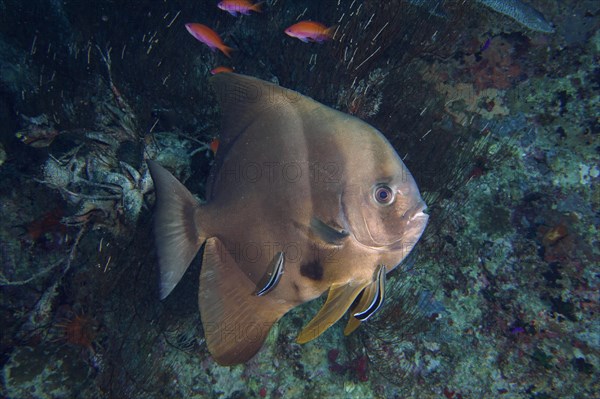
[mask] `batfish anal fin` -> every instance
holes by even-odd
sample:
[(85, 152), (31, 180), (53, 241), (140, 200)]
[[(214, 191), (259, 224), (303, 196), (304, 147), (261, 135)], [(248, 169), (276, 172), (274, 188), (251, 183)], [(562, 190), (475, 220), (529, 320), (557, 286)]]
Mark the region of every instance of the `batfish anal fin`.
[(155, 161), (147, 160), (150, 172), (154, 183), (156, 198), (154, 232), (160, 269), (160, 299), (167, 297), (177, 284), (189, 266), (205, 239), (201, 230), (197, 225), (198, 215), (201, 211), (201, 207), (192, 195), (174, 176)]
[(386, 266), (380, 265), (376, 271), (376, 277), (374, 281), (364, 288), (358, 304), (352, 309), (352, 313), (344, 330), (344, 335), (349, 335), (360, 326), (360, 323), (367, 320), (382, 306), (385, 296)]
[(277, 252), (269, 264), (266, 272), (257, 285), (254, 294), (257, 296), (261, 296), (265, 295), (275, 288), (279, 282), (283, 273), (284, 269), (285, 258), (283, 252)]
[(316, 338), (343, 316), (359, 294), (370, 282), (367, 281), (360, 283), (353, 282), (344, 284), (333, 284), (330, 288), (326, 302), (317, 314), (304, 328), (297, 338), (297, 342), (301, 344), (308, 342)]
[(292, 307), (288, 304), (276, 302), (268, 297), (252, 295), (256, 286), (239, 267), (220, 240), (214, 236), (206, 241), (200, 276), (199, 306), (207, 344), (209, 351), (217, 362), (222, 365), (233, 365), (243, 363), (252, 358), (261, 348), (273, 324), (278, 320)]
[(340, 228), (333, 227), (320, 219), (312, 216), (310, 223), (310, 228), (312, 232), (322, 240), (330, 244), (337, 245), (341, 245), (344, 240), (349, 236), (348, 232)]

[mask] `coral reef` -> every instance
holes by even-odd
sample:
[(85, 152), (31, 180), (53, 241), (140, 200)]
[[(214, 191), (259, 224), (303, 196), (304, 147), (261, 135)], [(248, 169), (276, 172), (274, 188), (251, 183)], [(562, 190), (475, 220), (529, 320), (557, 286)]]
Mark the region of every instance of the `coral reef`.
[[(600, 397), (599, 293), (600, 110), (600, 12), (596, 1), (529, 2), (545, 16), (532, 13), (533, 20), (499, 11), (521, 22), (484, 10), (494, 2), (424, 2), (401, 0), (386, 2), (265, 2), (263, 12), (235, 19), (215, 7), (189, 2), (76, 2), (0, 0), (0, 344), (0, 396), (10, 398), (309, 398), (559, 398)], [(240, 72), (275, 81), (370, 122), (385, 134), (414, 175), (429, 206), (430, 223), (414, 254), (389, 277), (385, 306), (351, 335), (344, 338), (342, 321), (305, 346), (295, 343), (298, 332), (323, 304), (321, 299), (292, 310), (272, 329), (263, 349), (247, 364), (221, 368), (207, 351), (197, 306), (199, 259), (195, 260), (182, 281), (165, 301), (158, 300), (156, 259), (151, 228), (154, 194), (145, 159), (156, 159), (202, 199), (218, 136), (218, 111), (208, 81), (211, 69), (226, 62)], [(316, 19), (338, 27), (333, 41), (320, 45), (292, 41), (282, 30), (299, 19)], [(237, 49), (229, 60), (196, 45), (183, 26), (192, 20), (210, 24)]]

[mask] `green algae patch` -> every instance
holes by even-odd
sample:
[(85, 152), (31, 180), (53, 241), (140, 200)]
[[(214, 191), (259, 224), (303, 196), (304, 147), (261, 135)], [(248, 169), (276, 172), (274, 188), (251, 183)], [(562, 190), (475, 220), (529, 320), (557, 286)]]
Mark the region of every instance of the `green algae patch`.
[(510, 219), (511, 215), (509, 210), (504, 207), (491, 204), (492, 203), (486, 203), (481, 209), (479, 222), (480, 224), (480, 228), (492, 236), (504, 236), (511, 232), (511, 223)]
[(87, 379), (89, 367), (79, 356), (77, 352), (65, 346), (59, 347), (39, 347), (20, 347), (16, 348), (4, 369), (3, 377), (7, 394), (11, 397), (60, 398), (71, 398), (82, 389)]

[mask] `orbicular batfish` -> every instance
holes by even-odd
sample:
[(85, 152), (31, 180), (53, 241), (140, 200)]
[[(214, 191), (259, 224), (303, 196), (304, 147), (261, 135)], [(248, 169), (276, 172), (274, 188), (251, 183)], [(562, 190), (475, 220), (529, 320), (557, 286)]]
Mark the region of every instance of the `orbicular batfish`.
[(207, 185), (206, 204), (200, 204), (180, 182), (156, 162), (148, 161), (156, 192), (155, 236), (160, 270), (160, 296), (165, 299), (177, 284), (200, 248), (204, 245), (198, 301), (208, 349), (219, 364), (232, 365), (247, 361), (259, 351), (273, 324), (291, 309), (329, 292), (325, 304), (299, 335), (298, 342), (305, 343), (317, 337), (350, 310), (349, 322), (344, 332), (349, 334), (376, 311), (383, 303), (386, 274), (400, 264), (418, 241), (427, 223), (426, 207), (414, 179), (393, 148), (379, 131), (357, 118), (334, 110), (296, 92), (258, 79), (232, 73), (221, 73), (211, 78), (221, 107), (222, 122), (221, 141)]

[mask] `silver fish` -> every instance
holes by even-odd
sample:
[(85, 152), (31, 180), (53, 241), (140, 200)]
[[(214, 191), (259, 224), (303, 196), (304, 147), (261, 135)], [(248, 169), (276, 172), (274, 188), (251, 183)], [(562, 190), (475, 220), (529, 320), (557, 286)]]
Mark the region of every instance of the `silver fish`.
[[(366, 319), (382, 304), (385, 274), (399, 265), (413, 248), (427, 224), (428, 216), (415, 181), (393, 148), (380, 132), (357, 118), (334, 110), (298, 93), (258, 79), (226, 72), (211, 78), (221, 106), (222, 119), (221, 142), (208, 182), (206, 203), (201, 206), (180, 182), (156, 162), (148, 161), (156, 192), (155, 236), (161, 277), (160, 294), (163, 299), (172, 291), (203, 244), (204, 250), (200, 275), (199, 306), (208, 349), (217, 362), (223, 365), (243, 364), (259, 351), (273, 324), (291, 309), (329, 292), (326, 303), (299, 335), (298, 342), (303, 343), (314, 339), (344, 315), (361, 294), (352, 313)], [(347, 333), (360, 325), (360, 320), (351, 315)]]
[[(527, 3), (521, 0), (474, 0), (477, 2), (497, 12), (505, 15), (512, 19), (521, 25), (535, 31), (547, 33), (553, 33), (554, 29), (550, 23), (545, 20), (544, 15)], [(409, 3), (424, 8), (432, 15), (440, 17), (445, 17), (447, 16), (443, 9), (444, 0), (408, 0)]]

